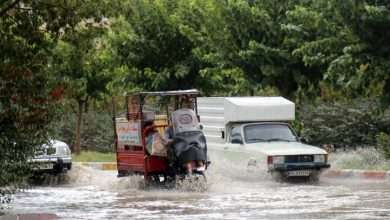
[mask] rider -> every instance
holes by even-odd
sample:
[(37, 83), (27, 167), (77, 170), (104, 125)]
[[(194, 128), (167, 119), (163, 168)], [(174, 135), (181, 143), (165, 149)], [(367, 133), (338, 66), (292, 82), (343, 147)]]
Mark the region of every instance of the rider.
[[(165, 138), (169, 140), (170, 144), (168, 149), (168, 158), (171, 164), (175, 164), (173, 163), (176, 162), (175, 151), (178, 149), (174, 149), (175, 144), (179, 144), (179, 142), (174, 143), (173, 141), (176, 132), (185, 131), (190, 131), (197, 128), (192, 127), (195, 125), (198, 126), (198, 122), (197, 122), (195, 114), (192, 109), (193, 109), (193, 101), (190, 96), (184, 96), (179, 100), (181, 108), (173, 112), (171, 116), (169, 125), (165, 131)], [(192, 171), (192, 165), (191, 161), (185, 162), (185, 167), (190, 174)], [(200, 161), (196, 161), (196, 167), (203, 167), (204, 164), (202, 160), (198, 160)], [(180, 130), (178, 131), (174, 129)]]
[[(179, 101), (181, 104), (181, 109), (193, 109), (193, 103), (190, 96), (183, 96)], [(164, 133), (165, 133), (165, 137), (168, 141), (172, 142), (174, 134), (173, 127), (173, 125), (172, 118), (169, 119), (169, 124)]]
[[(167, 156), (170, 166), (173, 167), (176, 161), (174, 146), (174, 135), (173, 120), (171, 116), (169, 116), (168, 125), (169, 126), (165, 129), (164, 136), (165, 139), (167, 144)], [(182, 97), (180, 97), (179, 101), (180, 105), (179, 106), (183, 107), (180, 109), (187, 108), (192, 108), (192, 103), (189, 97), (185, 96)]]

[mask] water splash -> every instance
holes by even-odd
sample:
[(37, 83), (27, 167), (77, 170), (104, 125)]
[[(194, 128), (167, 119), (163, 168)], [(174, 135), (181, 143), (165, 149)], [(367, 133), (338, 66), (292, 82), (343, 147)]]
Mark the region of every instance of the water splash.
[(133, 189), (134, 190), (139, 189), (143, 180), (142, 176), (138, 176), (138, 175), (119, 178), (116, 176), (116, 172), (99, 170), (94, 168), (80, 165), (75, 165), (74, 167), (68, 174), (67, 184), (72, 187), (85, 186), (94, 186), (100, 189), (118, 191)]
[(387, 219), (390, 215), (390, 188), (389, 184), (363, 183), (350, 184), (346, 182), (335, 183), (325, 179), (316, 184), (304, 184), (276, 183), (270, 179), (268, 173), (257, 170), (248, 173), (245, 164), (233, 163), (216, 154), (210, 154), (213, 163), (207, 172), (207, 176), (209, 187), (207, 192), (192, 192), (176, 190), (165, 190), (161, 189), (143, 190), (138, 190), (138, 181), (143, 177), (129, 177), (117, 178), (115, 171), (103, 171), (83, 166), (75, 166), (68, 174), (68, 184), (51, 187), (38, 187), (16, 195), (13, 213), (33, 213), (41, 212), (57, 214), (61, 219), (182, 219), (371, 219)]
[(382, 153), (376, 149), (371, 147), (372, 148), (361, 148), (354, 151), (349, 151), (333, 153), (329, 155), (329, 161), (332, 166), (332, 168), (337, 169), (356, 169), (379, 170), (390, 170), (390, 161), (385, 159)]

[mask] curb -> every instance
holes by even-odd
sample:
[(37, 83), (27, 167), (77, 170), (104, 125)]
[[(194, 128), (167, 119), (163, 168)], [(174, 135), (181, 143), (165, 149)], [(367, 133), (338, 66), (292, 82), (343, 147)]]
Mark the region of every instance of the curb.
[(107, 170), (105, 171), (112, 170), (117, 170), (117, 166), (116, 162), (74, 162), (75, 165), (85, 166), (95, 168), (93, 169), (103, 170)]
[(390, 171), (370, 170), (359, 170), (345, 169), (341, 169), (339, 170), (329, 170), (323, 173), (323, 176), (331, 178), (349, 178), (358, 179), (377, 180), (390, 180)]

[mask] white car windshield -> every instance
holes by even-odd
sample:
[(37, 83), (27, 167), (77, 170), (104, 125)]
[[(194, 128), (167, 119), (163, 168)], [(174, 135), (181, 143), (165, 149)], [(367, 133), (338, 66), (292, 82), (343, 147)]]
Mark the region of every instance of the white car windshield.
[(288, 142), (293, 141), (297, 141), (297, 140), (294, 134), (291, 130), (288, 125), (282, 124), (256, 124), (252, 125), (248, 125), (244, 127), (245, 139), (246, 143), (264, 142), (277, 141), (286, 141)]

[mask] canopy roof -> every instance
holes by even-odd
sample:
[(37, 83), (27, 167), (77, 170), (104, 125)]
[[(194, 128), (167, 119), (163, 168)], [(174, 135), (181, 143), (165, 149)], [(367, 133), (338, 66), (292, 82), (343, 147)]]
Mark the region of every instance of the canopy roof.
[(173, 96), (188, 95), (197, 96), (200, 94), (198, 90), (196, 89), (192, 89), (188, 90), (180, 90), (168, 91), (164, 91), (146, 92), (140, 92), (135, 94), (138, 95), (142, 95), (149, 96), (147, 95), (156, 96)]

